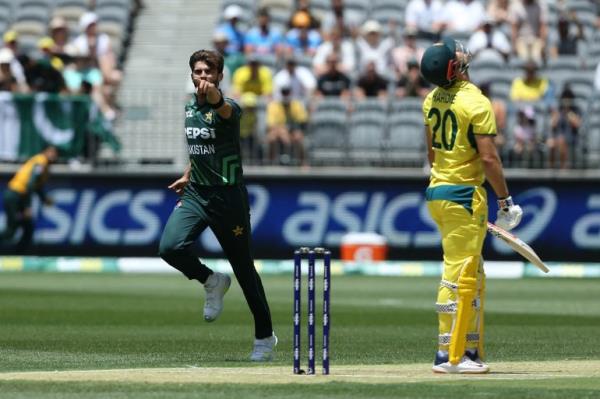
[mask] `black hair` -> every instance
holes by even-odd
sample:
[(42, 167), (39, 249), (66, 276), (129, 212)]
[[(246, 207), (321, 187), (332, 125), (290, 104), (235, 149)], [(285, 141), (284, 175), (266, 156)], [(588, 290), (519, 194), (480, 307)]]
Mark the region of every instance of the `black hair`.
[(195, 52), (190, 56), (189, 63), (190, 68), (193, 72), (195, 64), (199, 61), (206, 63), (211, 69), (216, 68), (218, 73), (223, 73), (224, 63), (224, 59), (222, 55), (215, 51), (207, 50), (203, 49)]

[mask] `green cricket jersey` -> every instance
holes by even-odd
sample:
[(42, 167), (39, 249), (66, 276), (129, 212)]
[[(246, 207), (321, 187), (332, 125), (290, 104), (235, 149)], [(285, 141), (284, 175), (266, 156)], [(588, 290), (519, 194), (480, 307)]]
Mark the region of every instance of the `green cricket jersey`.
[(208, 186), (219, 186), (234, 185), (242, 183), (243, 172), (241, 162), (239, 123), (242, 111), (238, 104), (230, 98), (225, 98), (226, 102), (232, 106), (233, 110), (229, 119), (223, 119), (207, 104), (199, 105), (195, 97), (185, 106), (185, 131), (189, 156), (191, 164), (191, 181), (199, 185)]

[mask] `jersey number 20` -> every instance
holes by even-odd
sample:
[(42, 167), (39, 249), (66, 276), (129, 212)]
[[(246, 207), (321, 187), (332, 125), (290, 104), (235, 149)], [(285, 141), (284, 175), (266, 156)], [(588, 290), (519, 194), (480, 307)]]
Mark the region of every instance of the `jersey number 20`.
[[(442, 114), (438, 108), (431, 108), (428, 114), (428, 118), (436, 117), (433, 127), (432, 146), (439, 149), (443, 148), (448, 151), (452, 151), (455, 143), (458, 130), (458, 125), (456, 116), (449, 108)], [(447, 130), (448, 122), (447, 124), (449, 118), (451, 122), (451, 135), (449, 140)], [(438, 140), (438, 131), (441, 136), (441, 144)]]

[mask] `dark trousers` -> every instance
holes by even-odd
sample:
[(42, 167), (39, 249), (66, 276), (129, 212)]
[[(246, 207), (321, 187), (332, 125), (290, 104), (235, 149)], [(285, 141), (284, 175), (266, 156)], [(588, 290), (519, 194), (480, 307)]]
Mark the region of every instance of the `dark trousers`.
[(259, 339), (271, 336), (273, 331), (270, 312), (261, 279), (255, 269), (251, 253), (251, 234), (248, 196), (245, 186), (206, 187), (189, 184), (186, 188), (183, 195), (170, 216), (162, 235), (159, 248), (159, 255), (169, 264), (180, 271), (189, 279), (196, 279), (204, 283), (212, 271), (198, 260), (191, 250), (192, 245), (203, 231), (208, 227), (213, 231), (228, 259), (253, 315), (255, 323), (255, 336)]
[(30, 200), (28, 196), (24, 196), (9, 189), (5, 189), (3, 197), (3, 202), (6, 219), (6, 227), (4, 231), (0, 232), (0, 243), (4, 248), (8, 248), (15, 234), (20, 227), (22, 230), (22, 234), (15, 248), (16, 252), (20, 253), (28, 249), (32, 242), (34, 229), (34, 223), (31, 216), (26, 217), (24, 211), (30, 207)]

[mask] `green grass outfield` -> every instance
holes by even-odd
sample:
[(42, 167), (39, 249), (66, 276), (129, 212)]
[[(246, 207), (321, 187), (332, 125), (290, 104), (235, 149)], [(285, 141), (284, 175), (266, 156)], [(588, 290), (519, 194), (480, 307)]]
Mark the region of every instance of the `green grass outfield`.
[(238, 286), (234, 284), (226, 298), (225, 312), (217, 322), (209, 324), (202, 320), (202, 290), (200, 285), (175, 275), (1, 273), (0, 278), (0, 398), (231, 398), (359, 398), (600, 398), (600, 281), (591, 279), (548, 279), (488, 280), (486, 347), (492, 373), (485, 376), (438, 376), (429, 372), (437, 337), (434, 303), (438, 280), (431, 278), (334, 276), (332, 287), (331, 376), (293, 376), (291, 372), (291, 276), (264, 276), (279, 341), (277, 360), (269, 365), (253, 365), (246, 361), (252, 346), (252, 321)]

